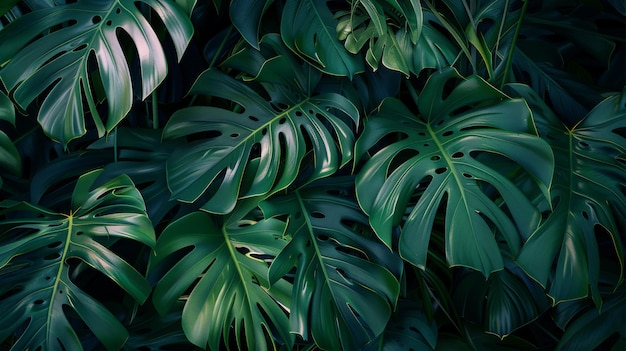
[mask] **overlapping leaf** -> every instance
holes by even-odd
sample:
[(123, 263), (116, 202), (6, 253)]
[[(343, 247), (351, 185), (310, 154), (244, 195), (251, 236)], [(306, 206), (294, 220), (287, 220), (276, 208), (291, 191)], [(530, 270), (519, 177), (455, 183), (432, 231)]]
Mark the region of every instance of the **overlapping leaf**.
[[(85, 110), (85, 101), (100, 135), (111, 130), (126, 116), (133, 102), (133, 92), (131, 72), (127, 63), (127, 48), (123, 48), (119, 37), (122, 32), (130, 38), (136, 50), (141, 72), (141, 94), (144, 98), (160, 84), (167, 74), (167, 64), (164, 51), (159, 38), (147, 19), (135, 4), (144, 4), (158, 15), (170, 34), (180, 59), (192, 35), (193, 27), (183, 10), (169, 0), (143, 0), (138, 2), (130, 0), (89, 1), (83, 0), (72, 4), (40, 10), (19, 18), (0, 32), (0, 78), (11, 92), (12, 98), (24, 109), (41, 95), (45, 95), (37, 118), (48, 135), (64, 144), (86, 133)], [(108, 115), (105, 119), (101, 117), (97, 105), (105, 97), (108, 103)]]
[(506, 268), (491, 275), (486, 282), (479, 272), (469, 272), (459, 279), (460, 283), (455, 288), (454, 300), (461, 315), (468, 320), (483, 326), (484, 330), (503, 338), (525, 325), (531, 322), (550, 307), (550, 302), (540, 285), (529, 277), (511, 261), (505, 261)]
[(401, 271), (401, 261), (370, 234), (366, 218), (353, 198), (353, 179), (348, 179), (320, 181), (289, 195), (269, 199), (259, 204), (266, 217), (287, 215), (287, 226), (285, 232), (290, 239), (289, 243), (273, 261), (269, 272), (270, 282), (275, 282), (287, 275), (291, 276), (294, 267), (290, 314), (291, 332), (299, 334), (306, 340), (312, 338), (321, 349), (331, 349), (358, 350), (384, 332), (399, 293), (399, 284), (396, 277)]
[[(442, 68), (450, 65), (456, 57), (458, 51), (448, 38), (439, 32), (429, 21), (435, 21), (434, 16), (429, 12), (423, 12), (418, 1), (411, 1), (409, 10), (401, 11), (391, 6), (383, 6), (376, 1), (364, 2), (365, 13), (358, 7), (340, 17), (338, 30), (340, 39), (345, 41), (344, 45), (349, 52), (357, 55), (368, 42), (368, 46), (365, 55), (367, 63), (375, 70), (382, 64), (389, 69), (401, 72), (408, 76), (412, 73), (419, 75), (424, 68)], [(393, 13), (397, 11), (402, 15), (397, 18), (393, 15), (385, 16), (383, 12), (386, 7)], [(393, 25), (386, 25), (387, 18), (395, 20)]]
[(78, 262), (83, 262), (102, 273), (130, 294), (137, 302), (142, 303), (150, 293), (151, 289), (145, 278), (128, 263), (108, 248), (119, 239), (128, 239), (152, 246), (155, 240), (153, 228), (146, 214), (141, 196), (128, 177), (122, 176), (92, 190), (92, 186), (101, 171), (95, 171), (84, 175), (78, 180), (72, 198), (72, 210), (68, 213), (56, 213), (31, 204), (6, 201), (0, 203), (0, 264), (0, 309), (5, 312), (0, 316), (0, 340), (4, 340), (11, 335), (18, 337), (11, 350), (60, 349), (83, 350), (78, 337), (68, 319), (67, 308), (76, 313), (108, 350), (118, 350), (125, 342), (129, 334), (115, 316), (95, 299), (79, 288), (70, 277)]
[(345, 49), (339, 40), (336, 32), (337, 22), (328, 6), (328, 0), (287, 0), (284, 7), (281, 20), (281, 36), (287, 46), (323, 72), (334, 75), (351, 77), (364, 70), (362, 57), (352, 54)]
[[(156, 249), (156, 257), (150, 262), (154, 274), (163, 273), (154, 291), (153, 300), (158, 311), (164, 315), (181, 299), (186, 300), (182, 316), (182, 327), (188, 339), (195, 345), (213, 350), (219, 350), (222, 342), (229, 349), (229, 340), (236, 340), (237, 349), (266, 350), (276, 342), (289, 344), (293, 343), (293, 336), (289, 334), (289, 323), (285, 308), (289, 303), (287, 298), (291, 285), (283, 279), (270, 288), (267, 279), (269, 265), (265, 262), (278, 254), (286, 243), (282, 238), (285, 223), (274, 219), (259, 221), (240, 221), (233, 227), (218, 227), (209, 215), (203, 212), (194, 212), (168, 225), (159, 238)], [(283, 340), (272, 340), (274, 331)], [(178, 258), (171, 262), (171, 255)]]
[[(6, 135), (4, 131), (0, 130), (0, 170), (17, 175), (21, 175), (21, 159), (18, 151), (10, 138)], [(6, 95), (0, 91), (0, 120), (4, 120), (14, 124), (15, 122), (15, 113), (13, 105)], [(0, 176), (0, 189), (2, 186), (2, 179)]]
[(314, 96), (303, 96), (294, 90), (281, 90), (286, 93), (269, 102), (249, 87), (218, 71), (210, 70), (201, 75), (192, 89), (192, 93), (224, 98), (238, 105), (237, 111), (211, 106), (197, 106), (184, 109), (174, 114), (164, 129), (164, 138), (169, 139), (188, 137), (200, 138), (175, 151), (167, 163), (168, 184), (173, 198), (192, 203), (205, 193), (209, 198), (202, 208), (208, 211), (218, 213), (229, 213), (233, 208), (238, 198), (267, 194), (288, 187), (298, 175), (301, 164), (307, 153), (312, 153), (312, 171), (308, 179), (314, 179), (331, 174), (351, 159), (354, 140), (354, 129), (358, 122), (358, 111), (350, 101), (338, 94), (326, 93)]
[(555, 179), (551, 193), (554, 205), (552, 213), (524, 244), (517, 261), (526, 272), (544, 286), (549, 286), (549, 293), (556, 302), (588, 296), (589, 288), (596, 303), (600, 304), (598, 285), (602, 252), (598, 246), (598, 233), (605, 232), (613, 241), (612, 254), (618, 257), (619, 275), (623, 277), (624, 263), (624, 233), (626, 213), (626, 136), (626, 97), (625, 93), (608, 98), (591, 111), (581, 122), (571, 129), (565, 126), (539, 98), (525, 86), (515, 85), (515, 89), (528, 100), (535, 112), (538, 127), (542, 137), (549, 140), (554, 152), (556, 164)]
[[(524, 168), (546, 194), (551, 181), (554, 158), (548, 145), (533, 134), (534, 128), (528, 106), (522, 101), (508, 98), (475, 75), (463, 80), (451, 90), (445, 86), (461, 77), (453, 69), (432, 74), (417, 100), (418, 110), (417, 116), (398, 100), (390, 99), (383, 101), (377, 114), (369, 120), (356, 146), (356, 157), (361, 156), (384, 137), (402, 136), (374, 153), (357, 177), (357, 193), (360, 205), (370, 217), (370, 222), (378, 235), (389, 247), (393, 247), (392, 227), (402, 224), (399, 246), (400, 255), (417, 266), (424, 268), (432, 225), (440, 204), (445, 203), (445, 230), (446, 256), (450, 265), (460, 265), (475, 268), (485, 275), (503, 268), (501, 253), (494, 236), (494, 230), (503, 236), (512, 252), (516, 253), (521, 243), (521, 238), (536, 229), (540, 219), (539, 212), (515, 184), (480, 160), (479, 155), (496, 155), (512, 160)], [(499, 195), (498, 199), (490, 197), (482, 190), (485, 183), (493, 186)], [(404, 221), (401, 217), (406, 209), (410, 213)]]

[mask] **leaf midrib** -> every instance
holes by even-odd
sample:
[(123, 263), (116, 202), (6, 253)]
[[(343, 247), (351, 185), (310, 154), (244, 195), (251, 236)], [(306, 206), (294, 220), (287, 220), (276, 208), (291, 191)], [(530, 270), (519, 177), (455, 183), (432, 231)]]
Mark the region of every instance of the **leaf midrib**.
[(64, 246), (63, 251), (59, 259), (59, 268), (52, 288), (46, 321), (46, 330), (47, 340), (51, 340), (50, 333), (51, 325), (52, 313), (54, 309), (54, 305), (57, 294), (56, 293), (61, 282), (61, 277), (65, 263), (65, 262), (71, 241), (71, 237), (73, 230), (73, 213), (71, 210), (69, 215), (64, 215), (67, 219), (67, 233)]

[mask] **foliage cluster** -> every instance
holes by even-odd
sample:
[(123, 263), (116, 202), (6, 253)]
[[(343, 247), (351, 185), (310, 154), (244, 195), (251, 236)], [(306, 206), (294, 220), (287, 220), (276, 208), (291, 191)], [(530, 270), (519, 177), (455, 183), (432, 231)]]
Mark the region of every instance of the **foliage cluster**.
[(626, 198), (626, 8), (623, 1), (414, 0), (10, 0), (0, 7), (0, 348), (15, 350), (133, 350), (232, 349), (265, 350), (623, 350), (626, 345), (626, 293), (624, 281)]

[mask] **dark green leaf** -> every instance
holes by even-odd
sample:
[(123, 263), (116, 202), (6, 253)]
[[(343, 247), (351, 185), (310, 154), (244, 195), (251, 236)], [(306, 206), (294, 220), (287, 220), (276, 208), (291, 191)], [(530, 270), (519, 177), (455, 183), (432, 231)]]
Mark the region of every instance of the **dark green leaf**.
[[(153, 9), (168, 30), (180, 59), (192, 35), (193, 29), (188, 18), (180, 8), (169, 0), (144, 0), (136, 2), (132, 0), (90, 1), (83, 0), (73, 4), (40, 10), (19, 18), (0, 32), (0, 77), (19, 106), (25, 108), (47, 91), (37, 118), (49, 136), (65, 145), (70, 141), (85, 134), (86, 128), (84, 103), (86, 102), (99, 135), (112, 130), (127, 114), (133, 102), (133, 91), (131, 73), (125, 52), (118, 36), (118, 31), (122, 31), (129, 36), (137, 51), (141, 73), (141, 96), (145, 99), (163, 80), (168, 72), (166, 58), (159, 38), (137, 6), (142, 3)], [(105, 96), (108, 102), (108, 115), (103, 122), (96, 105)], [(97, 85), (102, 85), (104, 92), (98, 95)], [(93, 58), (97, 66), (90, 63)], [(41, 33), (46, 34), (38, 38)]]
[[(228, 213), (233, 209), (238, 198), (242, 198), (268, 194), (286, 188), (296, 179), (302, 162), (308, 152), (313, 154), (313, 170), (308, 179), (314, 179), (330, 175), (351, 159), (354, 137), (352, 124), (358, 124), (358, 111), (350, 101), (338, 94), (326, 93), (310, 97), (301, 95), (296, 91), (286, 91), (289, 95), (271, 104), (247, 86), (220, 72), (209, 70), (200, 77), (192, 89), (192, 93), (225, 98), (239, 105), (244, 111), (238, 112), (216, 107), (193, 107), (181, 110), (174, 114), (164, 129), (164, 138), (169, 139), (179, 138), (201, 133), (205, 138), (182, 147), (173, 153), (167, 164), (168, 185), (174, 198), (187, 202), (195, 202), (204, 192), (211, 197), (202, 208), (213, 213)], [(250, 181), (242, 182), (245, 173)], [(305, 136), (311, 141), (309, 148)]]
[[(288, 318), (285, 310), (288, 306), (288, 296), (291, 285), (284, 280), (275, 283), (270, 290), (267, 278), (269, 265), (265, 262), (278, 254), (286, 243), (282, 239), (284, 223), (274, 219), (259, 221), (241, 221), (230, 227), (219, 228), (208, 214), (201, 212), (194, 212), (169, 224), (160, 237), (156, 249), (156, 255), (151, 262), (151, 269), (164, 272), (153, 293), (153, 301), (158, 311), (164, 316), (180, 299), (186, 300), (182, 315), (182, 327), (188, 339), (199, 347), (218, 350), (222, 341), (228, 345), (230, 337), (234, 338), (238, 349), (268, 350), (268, 342), (275, 343), (270, 332), (277, 331), (285, 344), (292, 344), (293, 336), (289, 334)], [(178, 257), (174, 262), (169, 259), (170, 254)]]
[(399, 273), (399, 259), (372, 237), (368, 237), (367, 220), (352, 197), (353, 179), (315, 183), (290, 195), (271, 198), (260, 204), (265, 216), (289, 215), (285, 234), (291, 240), (274, 260), (269, 271), (270, 282), (275, 282), (287, 275), (295, 268), (290, 314), (291, 332), (299, 334), (307, 341), (311, 337), (321, 349), (333, 349), (356, 350), (368, 343), (383, 332), (399, 293), (399, 284), (392, 271)]
[(4, 340), (14, 332), (19, 338), (11, 350), (43, 349), (50, 350), (60, 349), (83, 350), (78, 337), (67, 318), (64, 308), (72, 308), (108, 350), (118, 350), (126, 340), (128, 333), (118, 319), (98, 301), (80, 289), (70, 277), (70, 271), (76, 267), (76, 258), (102, 273), (126, 291), (139, 303), (143, 303), (150, 293), (151, 289), (145, 278), (128, 263), (108, 248), (119, 239), (131, 239), (152, 247), (155, 240), (153, 228), (146, 214), (142, 198), (128, 177), (121, 176), (100, 187), (92, 189), (93, 183), (101, 171), (96, 171), (83, 175), (77, 183), (72, 198), (72, 210), (68, 213), (56, 213), (31, 204), (7, 201), (0, 203), (0, 213), (4, 218), (0, 225), (0, 296), (5, 296), (0, 302), (0, 310), (5, 311), (0, 317), (0, 340)]
[(556, 165), (554, 183), (551, 191), (554, 207), (550, 215), (525, 243), (516, 261), (527, 273), (544, 286), (549, 286), (549, 292), (556, 302), (585, 297), (591, 288), (592, 295), (599, 304), (598, 282), (602, 252), (598, 248), (597, 231), (607, 232), (614, 244), (611, 249), (619, 259), (620, 276), (623, 276), (624, 248), (622, 239), (626, 215), (626, 166), (624, 162), (626, 153), (626, 139), (623, 134), (626, 129), (626, 94), (610, 97), (593, 109), (581, 122), (571, 129), (564, 125), (544, 103), (527, 86), (515, 85), (514, 89), (528, 100), (534, 111), (540, 133), (544, 139), (549, 140), (554, 152)]
[(330, 74), (351, 77), (364, 70), (362, 58), (348, 52), (339, 41), (336, 32), (337, 22), (327, 5), (328, 0), (287, 0), (283, 11), (281, 23), (281, 35), (286, 45), (293, 51), (297, 53), (321, 71)]
[[(503, 268), (502, 258), (493, 233), (494, 229), (503, 235), (511, 251), (515, 253), (521, 244), (521, 238), (535, 230), (540, 220), (539, 212), (513, 183), (476, 158), (476, 154), (491, 154), (503, 156), (521, 165), (535, 180), (545, 194), (552, 178), (553, 157), (547, 144), (533, 134), (533, 123), (527, 106), (523, 101), (509, 99), (477, 76), (464, 79), (450, 92), (446, 91), (446, 83), (462, 78), (454, 69), (432, 74), (417, 101), (419, 111), (417, 116), (398, 100), (388, 99), (382, 103), (377, 114), (370, 119), (356, 145), (356, 157), (361, 156), (385, 136), (400, 135), (399, 139), (376, 152), (357, 176), (357, 193), (360, 205), (370, 217), (370, 222), (378, 235), (390, 248), (393, 244), (391, 232), (394, 225), (403, 224), (399, 246), (400, 256), (419, 267), (424, 267), (432, 225), (439, 206), (445, 199), (446, 253), (449, 264), (475, 268), (485, 275)], [(488, 197), (481, 187), (484, 182), (495, 187), (502, 198), (498, 200)], [(405, 221), (400, 220), (406, 208), (410, 213)], [(500, 202), (506, 204), (511, 216), (504, 211)]]
[(259, 29), (262, 17), (267, 9), (273, 2), (273, 0), (232, 0), (231, 2), (229, 14), (233, 24), (249, 44), (258, 49), (259, 47)]

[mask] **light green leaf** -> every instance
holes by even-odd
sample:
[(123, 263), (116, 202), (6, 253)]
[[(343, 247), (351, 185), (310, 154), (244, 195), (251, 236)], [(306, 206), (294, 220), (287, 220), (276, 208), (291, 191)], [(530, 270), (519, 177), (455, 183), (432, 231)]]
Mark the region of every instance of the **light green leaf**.
[[(289, 334), (288, 312), (288, 301), (283, 301), (292, 286), (283, 279), (270, 288), (267, 280), (268, 266), (266, 262), (278, 254), (285, 244), (282, 238), (285, 223), (274, 219), (259, 221), (241, 221), (230, 227), (219, 228), (208, 214), (201, 212), (193, 212), (170, 224), (161, 235), (157, 243), (156, 254), (150, 264), (151, 270), (164, 273), (155, 288), (152, 301), (163, 316), (181, 299), (186, 300), (182, 315), (182, 326), (186, 336), (194, 344), (200, 347), (218, 350), (223, 339), (226, 346), (233, 336), (238, 349), (268, 350), (267, 342), (272, 340), (271, 332), (275, 330), (288, 345), (293, 342), (293, 336)], [(174, 261), (168, 260), (170, 255), (179, 255), (182, 249), (184, 253)]]
[(301, 56), (323, 72), (333, 75), (352, 77), (357, 73), (364, 70), (363, 63), (361, 57), (349, 53), (339, 41), (336, 33), (337, 21), (327, 6), (328, 0), (287, 0), (284, 6), (281, 23), (281, 35), (286, 45), (294, 52)]
[[(463, 80), (455, 70), (445, 70), (432, 75), (417, 100), (418, 110), (417, 116), (398, 100), (390, 99), (383, 101), (377, 114), (370, 118), (355, 147), (357, 159), (384, 137), (396, 135), (401, 137), (374, 153), (357, 177), (357, 193), (360, 205), (370, 217), (370, 222), (377, 234), (389, 247), (393, 247), (392, 227), (402, 224), (399, 246), (400, 256), (419, 267), (425, 267), (429, 240), (435, 216), (441, 203), (445, 203), (445, 230), (446, 256), (450, 265), (466, 266), (479, 270), (486, 276), (503, 268), (503, 262), (493, 230), (503, 235), (511, 252), (518, 252), (522, 239), (536, 229), (540, 219), (539, 212), (514, 183), (476, 158), (478, 154), (496, 155), (510, 159), (520, 165), (546, 194), (552, 178), (553, 157), (548, 145), (533, 134), (534, 128), (529, 109), (522, 100), (510, 99), (475, 75)], [(491, 198), (483, 191), (482, 184), (492, 184), (501, 198)], [(461, 80), (452, 91), (444, 90), (446, 85)], [(405, 220), (401, 218), (405, 211), (409, 212)]]
[[(0, 224), (0, 295), (5, 296), (0, 302), (0, 310), (5, 311), (0, 317), (0, 341), (15, 333), (18, 338), (11, 350), (41, 349), (51, 350), (60, 349), (83, 350), (78, 338), (67, 318), (63, 308), (72, 308), (108, 350), (117, 350), (125, 343), (128, 333), (117, 318), (99, 302), (79, 288), (70, 277), (70, 271), (77, 265), (76, 259), (99, 271), (122, 288), (138, 302), (143, 304), (152, 290), (144, 277), (128, 263), (108, 248), (119, 239), (131, 239), (150, 246), (154, 245), (155, 237), (152, 225), (146, 214), (141, 196), (128, 177), (122, 176), (92, 190), (92, 186), (101, 171), (94, 171), (79, 178), (72, 197), (72, 209), (67, 213), (56, 213), (34, 205), (9, 201), (0, 202), (0, 215), (5, 218)], [(28, 321), (24, 329), (19, 328)]]
[(174, 198), (186, 202), (196, 201), (203, 193), (210, 197), (203, 207), (206, 211), (217, 213), (228, 213), (233, 209), (238, 198), (264, 195), (286, 188), (297, 178), (301, 164), (308, 153), (312, 153), (310, 180), (330, 175), (352, 158), (352, 149), (354, 142), (354, 129), (358, 122), (358, 111), (351, 102), (342, 96), (332, 93), (325, 93), (311, 97), (301, 95), (295, 90), (281, 89), (286, 95), (276, 96), (271, 103), (244, 84), (218, 71), (210, 70), (202, 74), (195, 83), (192, 93), (225, 98), (239, 105), (241, 112), (216, 107), (198, 106), (180, 110), (174, 114), (164, 129), (164, 139), (172, 139), (185, 137), (199, 133), (203, 139), (185, 145), (173, 153), (167, 164), (168, 185)]
[(289, 195), (271, 198), (261, 203), (260, 207), (266, 217), (287, 215), (286, 237), (291, 238), (288, 244), (273, 261), (269, 271), (270, 282), (275, 282), (287, 275), (295, 268), (290, 314), (291, 332), (301, 335), (305, 340), (312, 338), (321, 349), (334, 349), (355, 350), (359, 349), (382, 333), (394, 307), (400, 288), (396, 277), (401, 271), (401, 261), (374, 238), (369, 231), (366, 218), (353, 198), (353, 178), (333, 180), (316, 182)]
[[(99, 134), (111, 131), (128, 113), (134, 100), (132, 91), (141, 91), (141, 97), (145, 98), (161, 83), (167, 74), (167, 64), (164, 52), (159, 38), (144, 15), (137, 6), (145, 5), (157, 14), (168, 30), (180, 59), (194, 31), (189, 19), (180, 8), (169, 0), (120, 0), (95, 2), (83, 0), (75, 3), (36, 11), (22, 17), (0, 31), (0, 77), (19, 106), (24, 109), (45, 92), (47, 93), (39, 110), (38, 120), (47, 134), (64, 145), (86, 133), (85, 112), (84, 103), (86, 102)], [(132, 87), (131, 71), (126, 61), (132, 58), (127, 55), (118, 36), (119, 30), (128, 35), (136, 49), (141, 70), (141, 87)], [(106, 96), (108, 103), (108, 115), (105, 119), (100, 116), (96, 104)], [(96, 91), (99, 84), (103, 86), (104, 96)]]
[(626, 129), (626, 94), (610, 97), (597, 106), (577, 125), (570, 129), (564, 125), (533, 91), (522, 85), (511, 85), (517, 92), (528, 100), (534, 111), (539, 131), (543, 138), (549, 141), (554, 152), (556, 165), (554, 183), (551, 191), (554, 207), (550, 215), (525, 243), (517, 259), (520, 266), (532, 277), (546, 287), (555, 302), (580, 298), (587, 296), (590, 288), (596, 304), (601, 304), (598, 288), (601, 254), (596, 231), (601, 230), (609, 235), (613, 243), (612, 249), (619, 260), (619, 275), (623, 276), (624, 265), (623, 230), (626, 225), (626, 200), (624, 195), (626, 180), (626, 139), (623, 134)]

